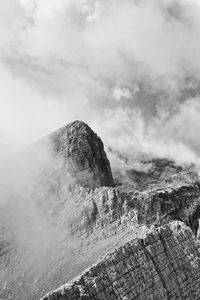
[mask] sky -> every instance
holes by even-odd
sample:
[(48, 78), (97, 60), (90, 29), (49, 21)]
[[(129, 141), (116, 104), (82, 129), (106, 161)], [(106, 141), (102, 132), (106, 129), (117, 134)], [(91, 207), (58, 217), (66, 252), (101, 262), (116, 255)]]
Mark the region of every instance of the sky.
[(200, 140), (198, 136), (200, 131), (200, 4), (199, 0), (48, 0), (1, 0), (0, 21), (0, 135), (1, 142), (0, 161), (8, 154), (18, 150), (66, 124), (77, 119), (87, 122), (102, 138), (106, 146), (118, 151), (134, 159), (139, 153), (173, 159), (179, 162), (197, 162), (200, 157)]

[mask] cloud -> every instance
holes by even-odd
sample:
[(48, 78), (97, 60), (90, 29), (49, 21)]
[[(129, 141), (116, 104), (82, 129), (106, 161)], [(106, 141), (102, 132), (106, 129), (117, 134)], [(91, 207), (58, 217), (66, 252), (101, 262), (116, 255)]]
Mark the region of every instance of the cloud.
[(128, 151), (136, 152), (140, 149), (148, 154), (177, 156), (177, 152), (184, 151), (193, 157), (199, 156), (199, 148), (195, 133), (198, 126), (197, 116), (200, 88), (199, 84), (200, 70), (199, 58), (200, 42), (198, 38), (200, 31), (200, 6), (198, 0), (163, 0), (136, 1), (102, 0), (26, 0), (3, 0), (1, 9), (0, 48), (1, 67), (0, 76), (3, 83), (0, 90), (0, 104), (1, 136), (5, 143), (5, 153), (9, 145), (15, 144), (20, 147), (75, 119), (81, 119), (93, 126), (106, 142), (106, 145), (114, 145), (113, 136), (117, 137), (115, 143), (118, 148), (117, 133), (128, 135), (127, 140), (133, 140), (131, 151), (126, 142)]

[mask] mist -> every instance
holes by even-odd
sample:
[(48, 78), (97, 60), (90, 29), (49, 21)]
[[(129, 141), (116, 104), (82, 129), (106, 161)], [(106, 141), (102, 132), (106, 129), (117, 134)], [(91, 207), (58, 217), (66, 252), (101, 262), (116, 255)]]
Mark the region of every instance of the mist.
[[(10, 256), (13, 264), (13, 256), (12, 251), (15, 251), (15, 255), (18, 260), (19, 269), (23, 273), (32, 272), (32, 274), (37, 271), (39, 276), (40, 272), (44, 272), (51, 260), (54, 260), (59, 251), (59, 241), (61, 241), (61, 233), (54, 223), (54, 219), (47, 216), (51, 207), (51, 203), (47, 203), (47, 188), (43, 182), (45, 174), (54, 170), (55, 166), (53, 162), (53, 153), (49, 142), (44, 144), (38, 144), (29, 148), (24, 149), (21, 153), (16, 154), (1, 165), (0, 180), (0, 221), (1, 237), (1, 242), (6, 241), (10, 246), (11, 250)], [(40, 204), (40, 197), (43, 198), (44, 203)], [(49, 187), (52, 185), (49, 182)]]

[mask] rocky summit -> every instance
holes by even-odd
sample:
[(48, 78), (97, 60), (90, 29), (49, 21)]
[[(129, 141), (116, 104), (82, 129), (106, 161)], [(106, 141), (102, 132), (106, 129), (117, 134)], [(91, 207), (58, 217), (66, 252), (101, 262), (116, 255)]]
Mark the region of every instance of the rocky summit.
[(103, 186), (113, 186), (113, 180), (110, 167), (110, 163), (104, 150), (104, 146), (102, 141), (97, 135), (88, 125), (81, 121), (75, 121), (58, 130), (50, 135), (49, 138), (51, 142), (56, 153), (63, 158), (65, 167), (67, 168), (69, 172), (76, 180), (76, 181), (82, 185), (80, 186), (93, 188)]
[[(24, 185), (20, 196), (18, 187), (17, 193), (7, 194), (7, 200), (1, 208), (0, 237), (0, 262), (1, 266), (0, 279), (0, 299), (24, 300), (28, 299), (57, 300), (122, 300), (187, 299), (198, 300), (200, 291), (200, 245), (199, 241), (200, 197), (200, 185), (198, 169), (195, 165), (179, 165), (165, 158), (156, 158), (140, 161), (145, 167), (139, 171), (128, 165), (121, 173), (115, 166), (111, 168), (101, 140), (85, 122), (75, 121), (53, 133), (47, 138), (32, 146), (32, 157), (36, 153), (42, 156), (39, 145), (47, 141), (50, 146), (50, 159), (46, 161), (33, 180), (23, 181)], [(41, 159), (29, 159), (35, 167)]]

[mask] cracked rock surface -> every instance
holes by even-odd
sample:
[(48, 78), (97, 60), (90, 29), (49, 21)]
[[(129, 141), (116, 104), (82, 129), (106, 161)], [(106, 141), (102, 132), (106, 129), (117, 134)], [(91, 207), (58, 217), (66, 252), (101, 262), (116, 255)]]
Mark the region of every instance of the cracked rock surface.
[(97, 300), (109, 300), (150, 299), (161, 299), (165, 300), (174, 299), (199, 299), (200, 287), (200, 248), (198, 242), (195, 242), (191, 230), (180, 222), (175, 221), (169, 224), (149, 232), (143, 239), (133, 240), (127, 243), (105, 257), (84, 272), (81, 276), (53, 292), (46, 295), (42, 300), (59, 300), (63, 299), (70, 300), (74, 299)]

